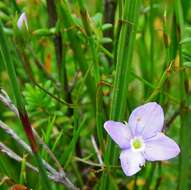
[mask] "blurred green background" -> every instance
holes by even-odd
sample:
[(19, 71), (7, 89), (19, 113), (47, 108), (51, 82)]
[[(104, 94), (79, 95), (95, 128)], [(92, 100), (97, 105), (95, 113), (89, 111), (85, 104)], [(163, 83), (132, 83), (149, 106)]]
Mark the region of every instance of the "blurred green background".
[[(191, 49), (191, 1), (184, 0), (77, 0), (0, 0), (0, 20), (3, 26), (3, 31), (11, 61), (14, 65), (19, 85), (32, 126), (37, 132), (59, 163), (57, 164), (45, 147), (40, 145), (39, 153), (41, 158), (45, 160), (59, 172), (62, 168), (73, 184), (80, 189), (121, 190), (161, 190), (172, 189), (187, 190), (191, 189), (190, 155), (191, 151), (191, 116), (190, 112), (191, 106), (190, 87)], [(111, 119), (121, 121), (128, 121), (128, 116), (134, 108), (148, 101), (156, 101), (163, 107), (165, 114), (165, 121), (164, 132), (181, 145), (181, 154), (176, 158), (169, 161), (149, 163), (135, 176), (127, 177), (122, 172), (119, 161), (119, 149), (108, 137), (103, 128), (104, 121)], [(10, 188), (17, 184), (21, 184), (26, 187), (37, 190), (44, 189), (38, 173), (29, 168), (26, 163), (36, 164), (32, 156), (0, 126), (0, 189), (5, 190)], [(14, 112), (10, 110), (10, 105), (7, 107), (2, 99), (4, 93), (0, 93), (0, 121), (5, 124), (27, 143), (28, 142), (20, 121)], [(6, 67), (8, 60), (4, 53), (4, 43), (0, 35), (0, 86), (9, 96), (12, 102), (16, 105), (14, 89), (10, 85), (11, 80)], [(27, 17), (28, 29), (24, 23), (20, 30), (17, 26), (18, 17), (25, 11)], [(7, 146), (21, 158), (20, 162), (16, 161), (3, 149), (2, 144)], [(71, 189), (65, 185), (50, 179), (52, 189)], [(16, 187), (20, 189), (25, 187)]]

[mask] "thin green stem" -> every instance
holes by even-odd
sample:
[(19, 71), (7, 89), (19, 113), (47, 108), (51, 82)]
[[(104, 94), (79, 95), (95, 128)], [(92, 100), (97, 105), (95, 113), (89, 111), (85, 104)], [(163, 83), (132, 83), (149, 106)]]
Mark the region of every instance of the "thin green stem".
[[(85, 75), (85, 74), (88, 69), (89, 64), (87, 63), (86, 58), (84, 55), (83, 49), (82, 49), (80, 41), (79, 41), (77, 33), (74, 26), (75, 26), (75, 22), (74, 22), (70, 12), (70, 9), (68, 5), (66, 0), (60, 0), (60, 7), (58, 7), (60, 10), (60, 17), (61, 17), (66, 28), (74, 28), (67, 32), (71, 47), (74, 53), (74, 58), (77, 63), (79, 63), (80, 70), (82, 71), (83, 75)], [(95, 80), (90, 73), (89, 73), (85, 81), (90, 97), (95, 108), (95, 100), (96, 88), (95, 84), (96, 84)], [(77, 42), (79, 43), (76, 43)]]
[[(110, 118), (114, 120), (123, 120), (126, 112), (127, 107), (128, 83), (129, 83), (128, 76), (130, 75), (130, 71), (135, 40), (136, 29), (137, 25), (139, 12), (140, 2), (139, 0), (130, 0), (125, 2), (121, 29), (119, 37), (119, 41), (117, 45), (117, 52), (116, 56), (117, 56), (116, 74), (114, 82), (113, 95), (111, 105), (111, 109)], [(111, 164), (114, 165), (116, 161), (117, 155), (117, 153), (116, 148), (111, 140), (112, 139), (108, 139), (108, 145), (106, 149), (105, 158), (105, 163), (107, 166)], [(103, 176), (102, 184), (100, 189), (104, 190), (108, 189), (109, 185), (109, 178), (108, 174), (105, 173)]]
[(85, 31), (86, 31), (86, 34), (88, 38), (88, 43), (90, 47), (92, 56), (92, 60), (94, 65), (95, 79), (95, 80), (97, 84), (100, 80), (100, 73), (99, 68), (98, 57), (95, 38), (91, 27), (91, 21), (87, 11), (85, 7), (84, 1), (82, 0), (78, 0), (79, 5), (80, 9), (80, 12), (81, 16)]
[(153, 22), (154, 18), (152, 17), (154, 17), (153, 6), (153, 0), (150, 0), (150, 10), (149, 21), (150, 37), (151, 37), (150, 42), (150, 81), (154, 80), (153, 79), (153, 75), (155, 70), (154, 69), (154, 35)]
[(24, 101), (21, 93), (14, 66), (13, 61), (12, 62), (10, 51), (6, 37), (3, 30), (3, 26), (1, 22), (0, 23), (0, 37), (1, 35), (0, 42), (0, 53), (2, 54), (3, 60), (4, 63), (7, 69), (9, 75), (10, 81), (15, 98), (17, 107), (19, 112), (19, 116), (21, 121), (24, 128), (25, 133), (28, 138), (35, 159), (39, 168), (39, 171), (41, 175), (42, 181), (42, 183), (45, 189), (46, 188), (51, 189), (51, 185), (49, 181), (41, 159), (38, 154), (38, 147), (34, 136), (32, 130), (31, 124), (30, 124), (28, 115), (25, 109)]
[[(179, 166), (179, 180), (178, 189), (181, 190), (185, 190), (189, 189), (190, 179), (189, 175), (190, 171), (190, 166), (188, 161), (190, 157), (190, 154), (188, 150), (190, 149), (191, 145), (191, 140), (190, 142), (191, 134), (188, 129), (189, 128), (187, 127), (191, 125), (191, 118), (188, 109), (189, 103), (186, 90), (185, 83), (187, 79), (184, 69), (180, 74), (180, 86), (179, 86), (181, 101), (180, 109), (181, 111), (180, 115), (181, 123), (180, 134), (181, 152)], [(180, 0), (176, 0), (178, 1), (175, 1), (175, 10), (177, 22), (177, 28), (179, 32), (179, 37), (178, 42), (179, 42), (183, 39), (184, 33), (184, 21), (182, 9), (182, 5)], [(179, 44), (179, 52), (180, 68), (183, 64), (183, 57), (182, 44)]]

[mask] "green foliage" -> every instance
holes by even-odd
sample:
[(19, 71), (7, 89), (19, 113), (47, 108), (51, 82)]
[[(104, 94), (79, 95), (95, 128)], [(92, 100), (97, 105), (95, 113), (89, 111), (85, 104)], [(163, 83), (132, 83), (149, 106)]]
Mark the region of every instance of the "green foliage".
[[(29, 115), (30, 124), (36, 131), (41, 139), (35, 137), (39, 144), (38, 155), (35, 159), (17, 142), (5, 130), (1, 129), (0, 142), (7, 146), (21, 158), (20, 163), (0, 148), (0, 189), (6, 190), (15, 184), (22, 184), (32, 189), (39, 190), (44, 188), (38, 173), (29, 168), (28, 163), (41, 170), (41, 175), (45, 179), (44, 173), (51, 175), (56, 171), (57, 180), (50, 178), (52, 189), (59, 190), (71, 189), (76, 190), (72, 184), (81, 189), (106, 190), (119, 190), (123, 189), (136, 190), (163, 190), (170, 189), (191, 190), (191, 148), (191, 133), (189, 128), (191, 124), (190, 110), (191, 106), (190, 87), (191, 75), (191, 3), (187, 0), (168, 1), (162, 0), (120, 0), (116, 1), (102, 0), (56, 0), (29, 0), (0, 0), (0, 67), (0, 87), (6, 90), (16, 108)], [(166, 162), (148, 163), (137, 176), (127, 177), (122, 172), (119, 161), (119, 149), (107, 135), (104, 130), (103, 125), (104, 121), (111, 119), (121, 121), (126, 121), (131, 111), (136, 107), (148, 101), (157, 101), (164, 108), (166, 133), (180, 144), (182, 152), (179, 158)], [(26, 144), (28, 142), (20, 120), (10, 109), (11, 102), (0, 103), (0, 119), (10, 127)], [(24, 10), (27, 15), (29, 30), (24, 27), (20, 30), (17, 26), (17, 20)], [(53, 168), (43, 168), (41, 162), (43, 158)], [(62, 180), (67, 177), (66, 183), (58, 183), (58, 175)], [(96, 141), (95, 145), (92, 139)]]
[(26, 84), (23, 93), (24, 96), (26, 101), (26, 107), (27, 111), (31, 114), (31, 117), (35, 115), (39, 115), (39, 117), (41, 112), (41, 117), (47, 110), (48, 114), (53, 115), (56, 109), (56, 106), (55, 101), (45, 92), (47, 91), (52, 94), (54, 94), (54, 89), (52, 85), (51, 86), (51, 81), (46, 81), (44, 85), (42, 85), (43, 90), (36, 86), (34, 86), (31, 84)]

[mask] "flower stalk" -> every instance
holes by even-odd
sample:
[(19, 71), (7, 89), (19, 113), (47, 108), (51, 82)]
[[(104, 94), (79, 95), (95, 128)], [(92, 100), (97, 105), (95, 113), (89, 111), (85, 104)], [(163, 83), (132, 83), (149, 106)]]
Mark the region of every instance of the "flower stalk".
[[(134, 46), (135, 42), (136, 26), (137, 26), (140, 4), (140, 0), (130, 0), (128, 1), (126, 0), (123, 8), (123, 12), (121, 28), (119, 36), (119, 40), (117, 44), (117, 49), (116, 58), (117, 62), (116, 69), (116, 74), (114, 82), (113, 96), (112, 98), (111, 107), (110, 118), (114, 120), (123, 120), (127, 109), (128, 83), (129, 83), (128, 78), (130, 74), (133, 51)], [(105, 154), (105, 163), (107, 166), (115, 164), (115, 163), (117, 159), (117, 152), (116, 148), (112, 142), (111, 139), (108, 139), (108, 147), (105, 149), (107, 150)], [(102, 188), (103, 190), (108, 189), (108, 185), (109, 179), (108, 175), (104, 174), (102, 180)]]
[[(0, 37), (1, 35), (0, 42), (0, 52), (2, 56), (4, 64), (5, 64), (10, 80), (11, 85), (14, 95), (16, 103), (17, 108), (19, 113), (20, 120), (23, 126), (24, 130), (29, 142), (35, 159), (38, 165), (39, 169), (42, 179), (43, 183), (42, 183), (45, 188), (51, 189), (51, 186), (49, 181), (41, 159), (38, 152), (39, 149), (32, 131), (32, 129), (27, 112), (26, 111), (23, 98), (21, 93), (20, 88), (18, 83), (16, 74), (13, 62), (11, 58), (10, 51), (5, 34), (4, 35), (3, 26), (1, 22), (0, 23)], [(6, 61), (5, 59), (6, 57)]]

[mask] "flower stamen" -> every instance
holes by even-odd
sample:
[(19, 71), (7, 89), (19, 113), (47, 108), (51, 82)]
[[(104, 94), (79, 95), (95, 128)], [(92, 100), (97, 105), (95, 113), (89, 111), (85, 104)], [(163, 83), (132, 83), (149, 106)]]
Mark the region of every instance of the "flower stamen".
[(130, 142), (132, 150), (136, 152), (139, 151), (143, 151), (145, 148), (145, 144), (142, 138), (143, 137), (133, 137), (135, 138), (131, 139), (131, 142)]

